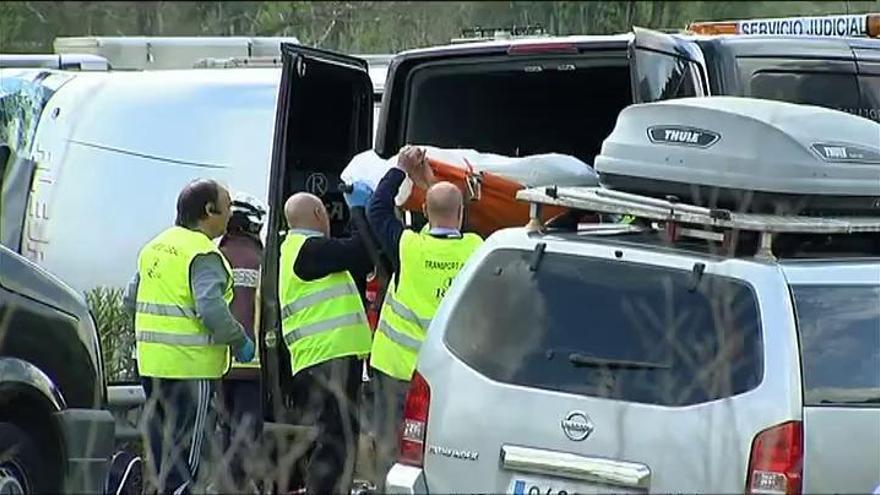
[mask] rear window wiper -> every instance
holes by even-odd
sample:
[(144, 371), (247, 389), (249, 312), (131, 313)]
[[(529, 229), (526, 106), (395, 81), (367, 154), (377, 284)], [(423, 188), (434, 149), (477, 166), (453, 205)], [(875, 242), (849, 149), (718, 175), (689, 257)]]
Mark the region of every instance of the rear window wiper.
[(577, 367), (605, 368), (614, 369), (661, 369), (666, 370), (671, 369), (671, 365), (663, 363), (610, 359), (599, 358), (576, 352), (569, 354), (568, 358), (570, 363)]

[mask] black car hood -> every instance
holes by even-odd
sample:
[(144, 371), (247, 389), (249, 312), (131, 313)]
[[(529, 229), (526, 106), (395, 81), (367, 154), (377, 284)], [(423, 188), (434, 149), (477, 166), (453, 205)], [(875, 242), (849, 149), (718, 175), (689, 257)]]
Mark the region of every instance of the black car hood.
[(42, 268), (10, 250), (4, 246), (0, 245), (0, 285), (11, 291), (55, 308), (79, 319), (88, 318), (88, 306), (83, 296), (75, 291), (59, 279)]

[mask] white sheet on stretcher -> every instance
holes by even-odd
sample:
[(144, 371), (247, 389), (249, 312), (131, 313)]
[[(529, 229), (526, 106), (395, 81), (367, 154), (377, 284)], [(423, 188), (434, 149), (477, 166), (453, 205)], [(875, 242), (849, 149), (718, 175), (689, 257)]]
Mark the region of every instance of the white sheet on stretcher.
[[(584, 162), (570, 155), (552, 153), (535, 155), (524, 157), (511, 157), (488, 153), (483, 153), (468, 149), (444, 149), (428, 146), (418, 146), (425, 149), (428, 157), (466, 169), (465, 159), (472, 166), (475, 172), (486, 171), (517, 182), (527, 187), (537, 187), (550, 185), (567, 186), (598, 186), (598, 177), (594, 169)], [(386, 160), (381, 158), (371, 149), (355, 156), (341, 174), (341, 179), (349, 184), (359, 180), (366, 183), (375, 189), (381, 179), (397, 162), (397, 155)], [(408, 198), (412, 188), (412, 182), (407, 178), (402, 185), (395, 200), (398, 205), (404, 204)]]

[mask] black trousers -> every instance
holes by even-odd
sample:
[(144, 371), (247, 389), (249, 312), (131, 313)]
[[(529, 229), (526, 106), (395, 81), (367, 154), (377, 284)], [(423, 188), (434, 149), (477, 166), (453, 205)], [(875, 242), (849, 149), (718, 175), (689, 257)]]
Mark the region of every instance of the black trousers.
[(229, 460), (229, 469), (225, 480), (233, 485), (228, 488), (235, 492), (242, 492), (246, 491), (251, 473), (247, 466), (252, 461), (257, 459), (263, 428), (262, 400), (259, 380), (226, 379), (221, 382), (219, 398), (222, 405), (221, 439), (225, 458)]
[(376, 481), (378, 493), (383, 493), (385, 489), (385, 478), (396, 460), (399, 448), (399, 434), (403, 418), (406, 395), (408, 391), (410, 383), (392, 377), (373, 368), (371, 382), (374, 387), (374, 419), (376, 435)]
[(304, 420), (317, 428), (318, 434), (314, 442), (306, 470), (306, 489), (308, 494), (350, 493), (356, 459), (359, 430), (358, 411), (358, 399), (361, 382), (362, 361), (354, 357), (345, 357), (331, 360), (300, 371), (293, 379), (304, 380), (305, 397)]
[(215, 416), (210, 402), (216, 389), (216, 380), (200, 379), (185, 380), (143, 377), (142, 382), (147, 398), (142, 419), (144, 430), (144, 446), (147, 456), (145, 478), (152, 478), (159, 494), (189, 494), (197, 491), (194, 486), (202, 463), (202, 452), (212, 437)]

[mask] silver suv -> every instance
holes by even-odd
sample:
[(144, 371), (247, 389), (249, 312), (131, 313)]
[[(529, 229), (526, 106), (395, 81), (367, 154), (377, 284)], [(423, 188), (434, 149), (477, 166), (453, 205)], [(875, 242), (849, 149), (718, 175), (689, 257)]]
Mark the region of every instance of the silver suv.
[(791, 252), (791, 260), (757, 255), (720, 255), (697, 243), (668, 242), (650, 227), (595, 225), (562, 231), (529, 232), (525, 229), (506, 229), (492, 235), (459, 275), (430, 326), (407, 401), (399, 461), (386, 476), (389, 491), (415, 493), (500, 493), (556, 495), (605, 492), (871, 493), (880, 482), (880, 263), (876, 237), (858, 237), (871, 246), (870, 257), (829, 255), (831, 246), (813, 243), (811, 252)]

